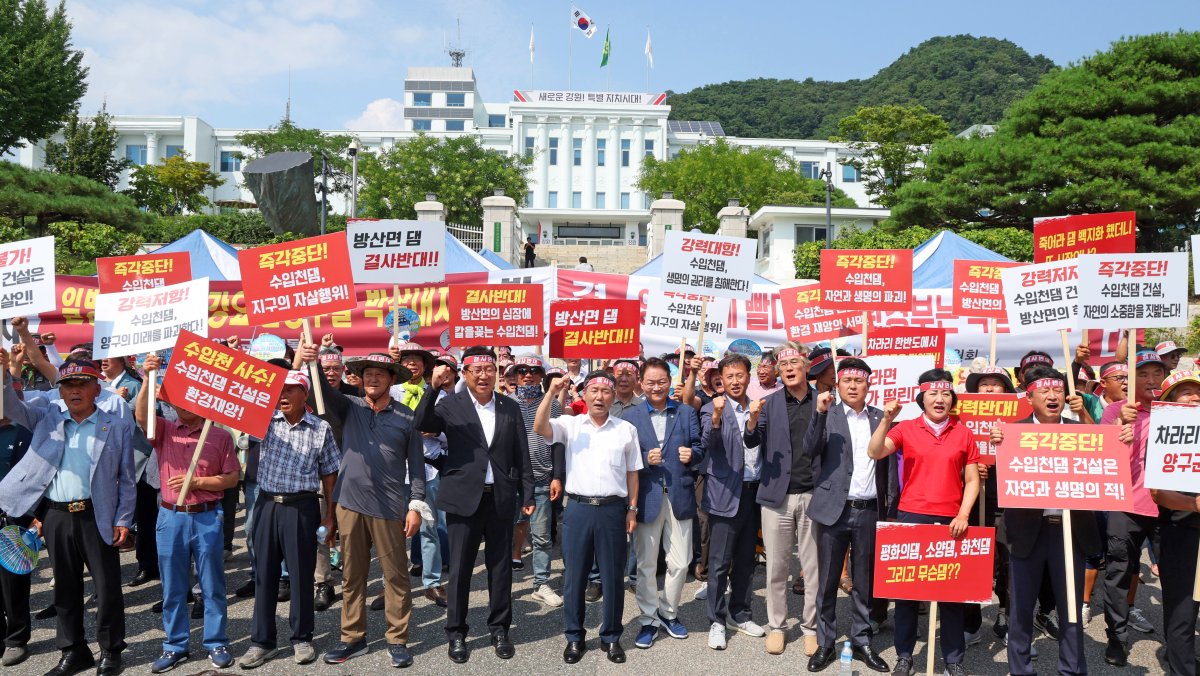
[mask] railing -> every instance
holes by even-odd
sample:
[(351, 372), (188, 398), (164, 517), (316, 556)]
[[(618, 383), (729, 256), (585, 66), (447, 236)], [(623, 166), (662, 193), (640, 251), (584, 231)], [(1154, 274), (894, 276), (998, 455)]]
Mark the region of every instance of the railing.
[(483, 225), (446, 224), (448, 232), (454, 236), (465, 245), (477, 253), (483, 249)]
[(571, 238), (555, 237), (553, 244), (558, 245), (591, 246), (623, 246), (627, 244), (623, 239), (615, 238)]

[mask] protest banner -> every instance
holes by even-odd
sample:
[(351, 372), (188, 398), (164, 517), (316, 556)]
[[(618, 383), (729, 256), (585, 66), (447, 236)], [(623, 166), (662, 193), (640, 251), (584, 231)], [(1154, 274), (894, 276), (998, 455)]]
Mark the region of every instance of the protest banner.
[(21, 316), (52, 312), (57, 309), (54, 236), (38, 238), (0, 244), (0, 320)]
[(121, 357), (171, 348), (182, 330), (205, 336), (208, 332), (208, 278), (201, 279), (160, 287), (153, 287), (115, 293), (101, 293), (96, 300), (95, 333), (93, 344), (93, 358)]
[(1162, 489), (1185, 492), (1195, 492), (1200, 485), (1200, 405), (1156, 401), (1152, 403), (1146, 448), (1144, 486), (1149, 489)]
[(1032, 407), (1027, 396), (1019, 394), (995, 394), (957, 393), (958, 403), (952, 414), (958, 416), (961, 422), (971, 430), (973, 439), (979, 452), (981, 464), (996, 465), (996, 453), (990, 442), (990, 431), (997, 422), (1013, 422), (1025, 419), (1032, 415)]
[(1073, 259), (1083, 254), (1112, 253), (1134, 253), (1136, 245), (1136, 212), (1130, 211), (1034, 219), (1034, 263), (1040, 263)]
[(634, 300), (567, 300), (550, 303), (549, 354), (550, 358), (573, 359), (596, 359), (611, 360), (625, 358), (637, 358), (639, 354), (640, 322), (640, 304)]
[(713, 297), (749, 299), (752, 289), (757, 249), (757, 240), (674, 230), (668, 230), (664, 240), (662, 262), (663, 278), (661, 290), (687, 294), (702, 294)]
[(357, 304), (346, 237), (343, 232), (243, 250), (237, 253), (249, 323), (257, 325), (312, 317), (353, 309)]
[(1001, 274), (1009, 331), (1015, 334), (1052, 330), (1068, 330), (1076, 327), (1078, 310), (1078, 269), (1075, 260), (1070, 260), (1002, 269)]
[(820, 307), (821, 295), (821, 285), (816, 282), (780, 289), (779, 293), (788, 340), (803, 343), (813, 343), (862, 333), (864, 317), (863, 312), (826, 310)]
[(498, 285), (450, 285), (449, 290), (449, 344), (458, 347), (467, 347), (480, 344), (518, 346), (540, 345), (543, 341), (544, 310), (541, 285), (502, 284)]
[(1188, 321), (1188, 293), (1187, 288), (1189, 256), (1187, 252), (1138, 254), (1084, 254), (1077, 258), (1079, 280), (1078, 321), (1082, 327), (1152, 328), (1173, 328), (1186, 326)]
[(1004, 441), (996, 449), (995, 465), (998, 484), (998, 505), (1002, 508), (1057, 509), (1077, 509), (1101, 511), (1130, 511), (1133, 507), (1131, 488), (1129, 447), (1118, 440), (1119, 425), (1046, 425), (1013, 423), (1004, 425)]
[(989, 351), (989, 365), (995, 366), (996, 361), (996, 348), (997, 320), (1006, 319), (1007, 314), (1001, 278), (1001, 270), (1023, 264), (1015, 262), (963, 260), (955, 260), (953, 267), (952, 295), (955, 312), (968, 317), (980, 317), (988, 319)]
[(845, 310), (861, 312), (910, 311), (913, 305), (912, 282), (913, 264), (912, 251), (907, 249), (875, 250), (845, 250), (823, 249), (821, 253), (821, 308), (827, 310)]
[(866, 354), (873, 356), (912, 355), (924, 355), (932, 357), (934, 361), (934, 368), (943, 368), (946, 333), (944, 329), (935, 329), (900, 327), (893, 328), (878, 328), (871, 332), (867, 339)]
[(156, 288), (184, 283), (192, 280), (189, 252), (168, 252), (142, 255), (100, 258), (96, 260), (99, 289), (101, 294)]
[(419, 284), (440, 282), (445, 279), (445, 224), (440, 221), (428, 221), (385, 219), (376, 220), (352, 219), (347, 222), (346, 235), (355, 282), (392, 284), (399, 280), (406, 284)]
[(919, 417), (921, 412), (914, 399), (920, 390), (917, 382), (920, 375), (926, 371), (934, 368), (934, 359), (928, 355), (909, 355), (905, 356), (872, 356), (865, 359), (871, 368), (870, 387), (867, 394), (866, 404), (883, 410), (885, 402), (899, 401), (903, 408), (895, 421), (901, 421)]
[(646, 313), (642, 324), (644, 333), (668, 336), (674, 339), (684, 336), (697, 335), (701, 333), (701, 315), (705, 315), (703, 331), (711, 338), (722, 338), (726, 337), (730, 306), (730, 299), (718, 297), (710, 298), (693, 294), (682, 294), (671, 292), (663, 292), (649, 295), (646, 302)]

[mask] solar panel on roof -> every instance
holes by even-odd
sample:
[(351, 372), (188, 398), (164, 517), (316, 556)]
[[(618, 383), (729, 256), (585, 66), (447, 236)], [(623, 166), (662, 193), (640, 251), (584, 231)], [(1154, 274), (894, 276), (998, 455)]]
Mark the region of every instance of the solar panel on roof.
[(668, 127), (669, 131), (677, 133), (697, 133), (712, 136), (724, 136), (725, 134), (719, 122), (707, 121), (668, 120)]

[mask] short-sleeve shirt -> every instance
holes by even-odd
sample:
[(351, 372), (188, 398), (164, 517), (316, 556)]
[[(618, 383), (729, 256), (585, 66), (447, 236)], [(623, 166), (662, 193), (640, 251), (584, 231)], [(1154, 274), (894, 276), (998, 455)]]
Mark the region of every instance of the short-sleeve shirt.
[[(168, 486), (168, 479), (177, 475), (185, 475), (189, 467), (203, 426), (202, 422), (193, 428), (178, 422), (159, 417), (157, 423), (159, 431), (152, 443), (157, 453), (160, 481), (161, 500), (174, 504), (177, 500), (179, 491)], [(210, 430), (193, 477), (212, 477), (240, 471), (240, 465), (237, 459), (231, 435), (226, 430), (214, 427)], [(193, 484), (184, 503), (190, 505), (207, 503), (223, 499), (223, 492), (196, 489)]]
[(609, 415), (604, 424), (597, 427), (589, 414), (553, 418), (549, 422), (553, 431), (552, 443), (561, 443), (565, 445), (566, 493), (589, 497), (628, 496), (627, 473), (637, 471), (643, 468), (636, 428), (630, 423)]
[[(1133, 504), (1133, 509), (1127, 512), (1145, 516), (1158, 516), (1160, 507), (1154, 501), (1150, 492), (1144, 485), (1145, 475), (1145, 458), (1149, 433), (1150, 411), (1139, 407), (1133, 425), (1134, 438), (1130, 450), (1130, 468)], [(1120, 412), (1126, 402), (1122, 400), (1108, 405), (1100, 419), (1100, 424), (1113, 424), (1120, 425)]]
[(958, 515), (961, 506), (964, 488), (963, 471), (967, 464), (979, 462), (978, 449), (967, 426), (962, 424), (956, 416), (951, 416), (945, 429), (938, 435), (929, 426), (922, 415), (916, 419), (904, 421), (894, 426), (886, 435), (904, 456), (902, 475), (902, 489), (898, 508), (902, 511), (924, 515), (954, 517)]
[(260, 490), (275, 494), (283, 494), (319, 491), (321, 484), (321, 477), (337, 473), (340, 465), (340, 453), (334, 441), (330, 426), (314, 414), (306, 412), (296, 424), (291, 424), (281, 412), (276, 409), (259, 449), (259, 462), (257, 470), (257, 480)]

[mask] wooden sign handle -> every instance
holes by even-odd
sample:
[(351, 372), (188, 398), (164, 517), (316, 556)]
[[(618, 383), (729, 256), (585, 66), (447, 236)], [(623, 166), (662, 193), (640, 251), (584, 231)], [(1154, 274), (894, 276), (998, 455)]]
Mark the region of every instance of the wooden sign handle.
[(707, 297), (703, 297), (701, 304), (701, 309), (698, 340), (696, 351), (697, 356), (703, 356), (704, 352), (703, 344), (704, 345), (707, 311)]
[(1076, 391), (1074, 379), (1070, 371), (1070, 366), (1072, 362), (1070, 351), (1068, 332), (1066, 329), (1060, 329), (1060, 333), (1064, 358), (1064, 363), (1067, 368), (1067, 382), (1069, 393), (1072, 397), (1076, 395)]
[(931, 601), (928, 616), (928, 639), (926, 647), (928, 653), (927, 658), (926, 676), (934, 676), (937, 619), (938, 607), (938, 601)]
[(157, 419), (156, 410), (157, 368), (146, 371), (146, 381), (145, 385), (148, 395), (147, 400), (146, 423), (145, 433), (148, 440), (153, 441), (156, 436), (156, 423)]
[[(325, 415), (325, 405), (323, 395), (323, 390), (318, 379), (323, 378), (323, 374), (320, 370), (317, 361), (313, 360), (309, 365), (312, 391), (315, 398), (317, 415)], [(302, 320), (305, 339), (308, 343), (314, 343), (310, 322), (307, 317)]]
[(990, 339), (989, 366), (994, 367), (996, 363), (996, 349), (997, 337), (996, 318), (990, 318), (988, 327)]
[(1196, 576), (1194, 585), (1193, 596), (1194, 601), (1200, 602), (1200, 548), (1198, 548), (1197, 555)]
[(394, 305), (393, 310), (393, 325), (392, 329), (393, 333), (393, 337), (398, 349), (400, 347), (399, 332), (399, 321), (400, 323), (399, 308), (400, 290), (398, 284), (393, 284), (393, 301)]
[(1073, 624), (1078, 622), (1075, 586), (1075, 574), (1072, 529), (1071, 510), (1063, 510), (1062, 519), (1063, 543), (1065, 562), (1067, 606), (1067, 622)]
[(205, 420), (201, 432), (182, 486), (175, 504), (179, 507), (183, 506), (190, 491), (192, 482), (194, 478), (194, 474), (201, 456), (202, 451), (213, 424), (211, 420)]

